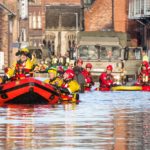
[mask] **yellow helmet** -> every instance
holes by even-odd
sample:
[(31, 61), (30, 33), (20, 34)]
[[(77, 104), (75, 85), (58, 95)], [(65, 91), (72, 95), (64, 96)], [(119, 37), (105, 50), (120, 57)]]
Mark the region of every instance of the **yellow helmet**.
[(48, 73), (53, 73), (56, 77), (57, 75), (57, 70), (55, 69), (50, 69), (49, 68)]
[(31, 55), (28, 49), (26, 48), (22, 48), (21, 50), (16, 53), (16, 56), (22, 55), (22, 54), (27, 56), (27, 57), (31, 58)]
[(23, 48), (22, 47), (21, 52), (28, 53), (29, 53), (29, 50), (27, 48)]

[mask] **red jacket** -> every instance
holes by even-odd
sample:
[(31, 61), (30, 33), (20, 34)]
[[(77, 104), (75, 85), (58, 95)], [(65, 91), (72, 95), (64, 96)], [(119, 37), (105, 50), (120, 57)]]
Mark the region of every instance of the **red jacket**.
[(100, 87), (105, 88), (107, 87), (108, 88), (112, 87), (110, 86), (113, 85), (114, 81), (114, 79), (113, 75), (109, 74), (108, 74), (105, 72), (101, 74), (99, 78), (100, 86)]
[(85, 69), (82, 71), (82, 75), (84, 76), (86, 84), (94, 85), (94, 84), (91, 73), (89, 72)]
[(140, 83), (138, 84), (144, 83), (149, 81), (149, 70), (147, 68), (146, 70), (142, 70), (139, 75), (137, 81), (139, 82), (136, 84)]

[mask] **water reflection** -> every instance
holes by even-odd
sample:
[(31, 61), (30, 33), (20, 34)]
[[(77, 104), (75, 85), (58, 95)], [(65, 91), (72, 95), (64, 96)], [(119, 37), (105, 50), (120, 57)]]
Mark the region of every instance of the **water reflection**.
[(82, 101), (79, 105), (73, 104), (66, 104), (53, 106), (47, 105), (32, 106), (28, 105), (22, 105), (18, 106), (14, 105), (9, 105), (6, 107), (1, 107), (0, 110), (1, 121), (0, 122), (0, 149), (11, 150), (29, 150), (33, 149), (48, 150), (50, 149), (57, 150), (94, 150), (92, 149), (101, 150), (149, 150), (150, 148), (150, 103), (149, 99), (150, 93), (136, 92), (112, 92), (114, 93), (108, 92), (92, 92), (92, 93), (81, 94), (81, 101)]

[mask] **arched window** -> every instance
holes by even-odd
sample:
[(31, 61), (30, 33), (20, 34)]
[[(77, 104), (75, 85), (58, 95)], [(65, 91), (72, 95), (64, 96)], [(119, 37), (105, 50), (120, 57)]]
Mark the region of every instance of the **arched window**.
[(74, 33), (69, 33), (67, 36), (68, 43), (67, 41), (68, 44), (67, 47), (68, 50), (75, 47), (76, 43), (76, 34)]
[(47, 45), (47, 47), (51, 54), (54, 55), (55, 51), (55, 34), (52, 33), (45, 36), (47, 37), (45, 38)]
[(67, 47), (69, 54), (70, 59), (74, 59), (74, 53), (76, 42), (75, 43), (76, 39), (76, 33), (68, 33), (67, 36)]

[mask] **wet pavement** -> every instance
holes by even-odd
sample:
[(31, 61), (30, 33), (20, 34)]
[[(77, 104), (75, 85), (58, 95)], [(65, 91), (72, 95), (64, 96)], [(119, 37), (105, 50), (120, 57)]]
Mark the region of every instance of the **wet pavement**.
[(78, 105), (74, 104), (67, 104), (51, 106), (49, 105), (40, 105), (36, 106), (30, 105), (9, 105), (6, 107), (0, 107), (0, 150), (51, 150), (49, 149), (56, 150), (150, 150), (150, 92), (102, 92), (94, 91), (89, 93), (80, 94), (80, 99), (81, 101)]

